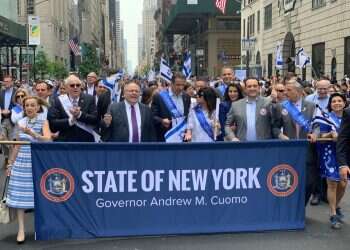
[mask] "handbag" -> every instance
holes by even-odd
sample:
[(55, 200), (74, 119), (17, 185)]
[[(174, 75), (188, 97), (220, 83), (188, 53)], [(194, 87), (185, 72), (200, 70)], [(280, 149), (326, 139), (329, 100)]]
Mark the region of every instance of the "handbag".
[(2, 197), (0, 203), (0, 223), (2, 224), (6, 224), (10, 223), (10, 210), (8, 206), (6, 204), (6, 192), (9, 180), (9, 178), (7, 175), (5, 182), (2, 194)]

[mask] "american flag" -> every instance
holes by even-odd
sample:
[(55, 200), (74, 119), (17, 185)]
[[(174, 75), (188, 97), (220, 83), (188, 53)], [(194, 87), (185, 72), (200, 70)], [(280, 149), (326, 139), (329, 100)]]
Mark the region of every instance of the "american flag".
[(80, 50), (78, 42), (78, 39), (76, 38), (72, 38), (74, 39), (70, 39), (69, 42), (69, 46), (75, 56), (79, 56), (80, 54)]
[(215, 4), (218, 9), (224, 14), (225, 14), (226, 4), (227, 0), (216, 0), (216, 3)]

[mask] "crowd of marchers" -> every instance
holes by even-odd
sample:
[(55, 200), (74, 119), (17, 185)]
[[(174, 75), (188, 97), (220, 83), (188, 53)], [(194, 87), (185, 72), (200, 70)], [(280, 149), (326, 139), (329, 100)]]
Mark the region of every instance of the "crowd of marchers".
[[(333, 229), (341, 228), (344, 216), (340, 204), (346, 188), (349, 169), (346, 154), (350, 137), (350, 112), (347, 108), (349, 93), (349, 79), (345, 79), (339, 84), (330, 81), (326, 76), (307, 84), (292, 73), (288, 73), (285, 77), (275, 77), (270, 80), (249, 77), (243, 81), (237, 80), (231, 67), (222, 67), (221, 76), (214, 80), (207, 77), (193, 77), (187, 80), (182, 73), (174, 72), (171, 82), (161, 80), (151, 81), (124, 76), (114, 84), (113, 90), (106, 79), (100, 79), (96, 73), (90, 72), (84, 80), (73, 74), (61, 81), (39, 80), (31, 84), (25, 83), (19, 84), (9, 75), (4, 76), (0, 96), (1, 118), (1, 140), (76, 142), (127, 142), (131, 143), (150, 142), (175, 142), (179, 143), (229, 141), (238, 143), (244, 141), (306, 139), (310, 141), (307, 151), (306, 172), (306, 205), (311, 200), (311, 205), (318, 205), (322, 199), (328, 202), (330, 210), (330, 223)], [(20, 243), (25, 241), (24, 211), (34, 208), (34, 201), (30, 145), (9, 146), (4, 144), (1, 149), (5, 159), (5, 167), (10, 177), (6, 201), (8, 206), (16, 209), (19, 223), (17, 241)], [(321, 139), (329, 139), (321, 143), (334, 147), (334, 142), (338, 140), (338, 155), (332, 155), (332, 166), (322, 164), (322, 156), (318, 144)]]

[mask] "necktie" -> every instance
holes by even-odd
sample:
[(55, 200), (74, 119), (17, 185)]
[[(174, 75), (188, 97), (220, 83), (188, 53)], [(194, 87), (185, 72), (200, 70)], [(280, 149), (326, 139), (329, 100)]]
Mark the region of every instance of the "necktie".
[(136, 115), (135, 108), (132, 104), (131, 109), (131, 115), (132, 131), (132, 142), (139, 142), (138, 127)]
[(72, 100), (72, 103), (73, 107), (78, 107), (78, 100), (76, 98)]

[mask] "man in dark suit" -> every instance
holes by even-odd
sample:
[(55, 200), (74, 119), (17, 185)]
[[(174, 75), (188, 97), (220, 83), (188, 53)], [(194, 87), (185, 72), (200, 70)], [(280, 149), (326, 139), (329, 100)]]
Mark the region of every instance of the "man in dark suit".
[(111, 93), (109, 89), (107, 89), (103, 83), (103, 81), (101, 81), (97, 84), (96, 89), (96, 94), (94, 97), (97, 108), (97, 110), (98, 120), (101, 121), (106, 113), (107, 113), (108, 108), (111, 103)]
[[(13, 138), (13, 130), (14, 126), (11, 121), (11, 110), (14, 106), (15, 105), (14, 100), (14, 95), (16, 91), (15, 87), (14, 86), (14, 82), (12, 76), (8, 75), (6, 75), (3, 79), (2, 89), (0, 93), (0, 97), (1, 117), (1, 125), (2, 135), (3, 139), (8, 140), (12, 140)], [(4, 145), (2, 147), (5, 159), (5, 163), (3, 164), (7, 164), (7, 160), (10, 153), (9, 150), (10, 152), (11, 147)]]
[(350, 175), (349, 152), (350, 154), (350, 108), (349, 108), (344, 111), (341, 124), (336, 147), (337, 151), (336, 153), (339, 166), (339, 170), (340, 176), (343, 181), (347, 180)]
[(65, 80), (65, 84), (67, 92), (67, 95), (62, 95), (56, 98), (53, 105), (49, 108), (48, 117), (50, 127), (53, 132), (60, 132), (56, 140), (58, 141), (73, 142), (93, 142), (99, 140), (98, 136), (94, 130), (98, 122), (96, 107), (93, 96), (81, 93), (81, 89), (82, 85), (81, 81), (78, 77), (71, 75)]
[(150, 108), (145, 105), (140, 103), (139, 99), (141, 92), (140, 86), (136, 82), (132, 81), (124, 85), (124, 101), (111, 104), (109, 111), (104, 117), (102, 125), (102, 133), (104, 140), (108, 141), (137, 143), (140, 142), (149, 142), (156, 141), (156, 139), (153, 122), (153, 117)]
[[(155, 126), (157, 134), (157, 141), (165, 141), (164, 134), (173, 127), (172, 121), (174, 118), (172, 114), (160, 93), (154, 95), (151, 107), (154, 119)], [(173, 102), (180, 114), (187, 119), (191, 102), (190, 96), (184, 92), (184, 88), (186, 80), (182, 73), (174, 73), (171, 85), (169, 88), (168, 92), (172, 102)]]

